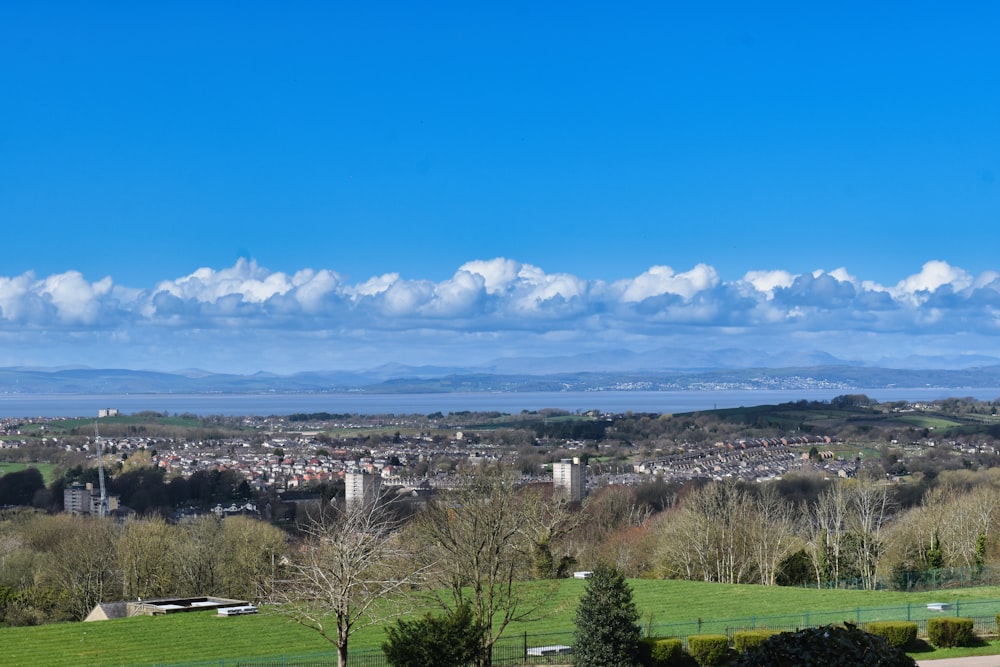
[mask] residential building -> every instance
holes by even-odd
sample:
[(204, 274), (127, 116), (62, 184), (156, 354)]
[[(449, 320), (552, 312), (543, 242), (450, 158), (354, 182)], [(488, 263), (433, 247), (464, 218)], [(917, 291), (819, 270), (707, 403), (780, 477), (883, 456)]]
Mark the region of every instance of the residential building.
[(563, 459), (559, 462), (553, 464), (553, 482), (555, 491), (565, 494), (569, 500), (578, 501), (582, 500), (584, 492), (585, 476), (583, 465), (578, 457), (571, 459)]
[(348, 507), (368, 502), (374, 499), (376, 491), (376, 487), (378, 476), (362, 471), (347, 472), (344, 476), (345, 486), (345, 502)]
[[(83, 484), (76, 481), (64, 490), (64, 511), (74, 514), (84, 514), (99, 515), (101, 499), (99, 491), (95, 492), (92, 483)], [(119, 497), (115, 495), (107, 495), (108, 511), (112, 512), (119, 509)]]

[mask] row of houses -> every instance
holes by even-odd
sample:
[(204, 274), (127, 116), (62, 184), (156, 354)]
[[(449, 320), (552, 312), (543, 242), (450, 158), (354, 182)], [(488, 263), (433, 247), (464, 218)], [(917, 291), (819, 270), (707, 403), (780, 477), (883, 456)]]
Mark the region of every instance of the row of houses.
[(831, 454), (814, 462), (801, 448), (833, 444), (832, 438), (821, 436), (788, 436), (772, 438), (751, 438), (720, 442), (709, 445), (686, 445), (682, 451), (640, 463), (637, 467), (638, 472), (660, 476), (667, 481), (684, 481), (698, 479), (738, 478), (748, 481), (764, 481), (777, 478), (792, 472), (806, 468), (818, 470), (832, 476), (853, 477), (857, 472), (858, 464), (854, 461), (837, 461)]

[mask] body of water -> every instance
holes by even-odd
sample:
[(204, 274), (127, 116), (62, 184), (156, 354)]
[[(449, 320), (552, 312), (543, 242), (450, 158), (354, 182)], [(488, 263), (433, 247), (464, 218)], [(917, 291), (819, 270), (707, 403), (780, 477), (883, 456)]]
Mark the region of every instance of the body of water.
[(863, 393), (880, 402), (902, 400), (915, 401), (968, 396), (983, 400), (1000, 399), (1000, 389), (883, 388), (849, 390), (722, 390), (645, 392), (641, 391), (399, 394), (150, 394), (124, 395), (0, 395), (0, 417), (95, 417), (100, 409), (115, 408), (125, 415), (148, 410), (173, 414), (265, 416), (320, 412), (368, 414), (427, 414), (435, 412), (494, 411), (510, 413), (554, 407), (573, 412), (595, 409), (605, 412), (621, 413), (626, 411), (666, 413), (773, 404), (802, 400), (828, 400), (846, 393)]

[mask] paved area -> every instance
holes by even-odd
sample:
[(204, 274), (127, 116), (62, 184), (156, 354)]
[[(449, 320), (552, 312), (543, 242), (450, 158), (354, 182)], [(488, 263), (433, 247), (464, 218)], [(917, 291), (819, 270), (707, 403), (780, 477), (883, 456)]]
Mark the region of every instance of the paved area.
[(994, 655), (990, 656), (982, 656), (934, 660), (921, 660), (916, 663), (921, 667), (1000, 667), (1000, 655)]

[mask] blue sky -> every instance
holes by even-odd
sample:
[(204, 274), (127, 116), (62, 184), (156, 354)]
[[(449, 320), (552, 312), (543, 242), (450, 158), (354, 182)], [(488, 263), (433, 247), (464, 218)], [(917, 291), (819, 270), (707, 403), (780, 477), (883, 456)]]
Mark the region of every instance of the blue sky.
[(1000, 178), (1000, 7), (991, 3), (663, 3), (484, 3), (42, 2), (0, 6), (0, 214), (4, 252), (0, 267), (0, 365), (88, 365), (276, 372), (403, 363), (475, 363), (499, 357), (582, 353), (596, 350), (718, 347), (825, 351), (845, 359), (875, 360), (917, 354), (994, 354), (998, 344)]

